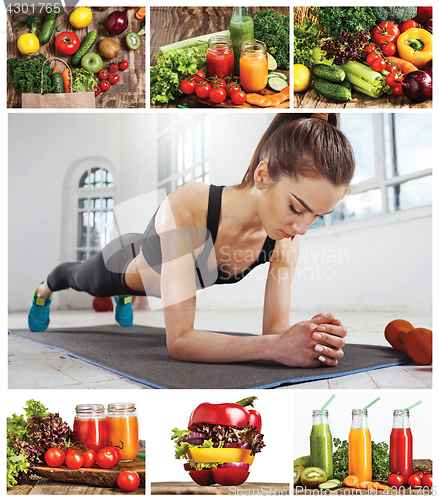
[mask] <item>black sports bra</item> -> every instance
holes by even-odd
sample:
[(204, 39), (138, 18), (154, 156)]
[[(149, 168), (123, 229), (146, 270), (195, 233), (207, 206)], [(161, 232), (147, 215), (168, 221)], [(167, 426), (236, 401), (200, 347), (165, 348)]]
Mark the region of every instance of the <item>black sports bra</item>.
[[(219, 224), (223, 186), (210, 185), (208, 205), (207, 222), (207, 234), (211, 236), (210, 245), (206, 244), (203, 250), (195, 261), (196, 272), (197, 287), (205, 288), (214, 284), (227, 284), (236, 283), (243, 279), (247, 274), (257, 266), (269, 261), (274, 250), (276, 241), (267, 236), (262, 249), (256, 261), (249, 267), (237, 275), (230, 275), (230, 273), (222, 272), (220, 268), (216, 269), (211, 272), (208, 271), (207, 261), (216, 240)], [(155, 221), (158, 209), (145, 229), (142, 245), (142, 252), (145, 259), (150, 266), (159, 274), (161, 274), (162, 256), (160, 238), (155, 229)]]

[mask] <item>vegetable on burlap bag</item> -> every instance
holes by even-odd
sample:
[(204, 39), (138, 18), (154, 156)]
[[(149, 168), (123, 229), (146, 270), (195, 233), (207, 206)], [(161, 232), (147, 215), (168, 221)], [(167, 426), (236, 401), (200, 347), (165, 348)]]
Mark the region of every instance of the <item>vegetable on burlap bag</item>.
[(66, 62), (59, 58), (51, 57), (46, 60), (43, 65), (41, 79), (41, 88), (40, 93), (22, 93), (22, 108), (95, 108), (95, 96), (94, 92), (78, 92), (64, 93), (57, 93), (43, 94), (43, 74), (44, 66), (48, 61), (55, 60), (61, 61), (69, 70), (70, 74), (70, 79), (72, 82), (72, 71)]

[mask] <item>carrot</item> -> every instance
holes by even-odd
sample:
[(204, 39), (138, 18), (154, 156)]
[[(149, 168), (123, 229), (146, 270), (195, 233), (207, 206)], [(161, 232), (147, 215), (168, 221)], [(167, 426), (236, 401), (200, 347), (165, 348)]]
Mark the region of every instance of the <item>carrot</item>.
[(387, 485), (376, 482), (375, 484), (377, 485), (377, 489), (380, 490), (384, 491), (389, 490), (390, 490), (392, 489), (388, 486)]
[(144, 7), (140, 7), (142, 8), (139, 8), (135, 15), (136, 15), (136, 18), (140, 20), (144, 18), (146, 14), (146, 8)]
[(361, 489), (368, 489), (368, 485), (372, 482), (370, 481), (365, 481), (357, 483), (355, 487)]
[(344, 485), (350, 487), (355, 487), (359, 482), (359, 480), (357, 476), (353, 475), (348, 475), (343, 481)]
[(286, 97), (286, 100), (289, 100), (290, 98), (290, 87), (288, 86), (286, 87), (279, 92), (283, 93)]
[(367, 485), (367, 489), (370, 490), (376, 490), (381, 489), (380, 486), (381, 486), (380, 483), (376, 482), (371, 482)]
[(388, 56), (386, 59), (392, 64), (398, 66), (401, 70), (404, 75), (414, 71), (417, 71), (418, 69), (417, 67), (408, 61), (405, 60), (394, 56)]
[(68, 68), (65, 68), (62, 73), (63, 82), (64, 86), (64, 92), (67, 93), (71, 93), (71, 85), (70, 72)]
[(275, 107), (279, 106), (280, 104), (286, 100), (286, 98), (285, 94), (283, 94), (279, 92), (280, 93), (275, 94), (265, 95), (264, 97), (269, 100), (270, 104), (270, 106)]
[(249, 93), (246, 98), (247, 102), (252, 105), (256, 105), (262, 107), (266, 107), (270, 106), (270, 102), (266, 97), (256, 93)]
[(55, 66), (53, 69), (53, 74), (56, 73), (60, 73), (60, 70), (58, 66)]

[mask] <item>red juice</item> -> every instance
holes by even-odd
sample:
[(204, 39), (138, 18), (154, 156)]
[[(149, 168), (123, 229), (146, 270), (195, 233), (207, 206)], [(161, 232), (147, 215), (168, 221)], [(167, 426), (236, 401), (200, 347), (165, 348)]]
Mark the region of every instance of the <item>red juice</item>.
[(74, 436), (74, 440), (84, 443), (88, 447), (97, 452), (106, 445), (106, 423), (105, 418), (88, 418), (86, 419), (75, 417), (73, 429)]
[(234, 55), (231, 40), (222, 36), (215, 36), (208, 40), (208, 50), (206, 56), (206, 76), (210, 78), (215, 76), (221, 79), (224, 79), (228, 77), (233, 78), (234, 68)]
[(393, 428), (391, 432), (390, 441), (390, 471), (396, 471), (404, 475), (404, 483), (407, 484), (409, 476), (413, 474), (413, 442), (412, 433), (410, 428)]

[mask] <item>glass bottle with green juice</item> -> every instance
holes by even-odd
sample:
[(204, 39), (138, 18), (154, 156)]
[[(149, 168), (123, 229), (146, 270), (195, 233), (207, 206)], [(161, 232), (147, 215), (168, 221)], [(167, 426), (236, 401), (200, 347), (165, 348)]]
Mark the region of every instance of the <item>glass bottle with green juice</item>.
[(328, 410), (313, 410), (313, 415), (312, 428), (310, 436), (310, 445), (311, 465), (314, 467), (318, 467), (326, 471), (328, 475), (328, 480), (333, 478), (333, 448), (331, 431), (329, 427)]
[(243, 43), (254, 38), (254, 27), (253, 20), (248, 7), (234, 7), (229, 27), (230, 31), (230, 37), (233, 43), (234, 61), (234, 74), (239, 77), (241, 48)]

